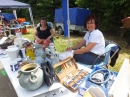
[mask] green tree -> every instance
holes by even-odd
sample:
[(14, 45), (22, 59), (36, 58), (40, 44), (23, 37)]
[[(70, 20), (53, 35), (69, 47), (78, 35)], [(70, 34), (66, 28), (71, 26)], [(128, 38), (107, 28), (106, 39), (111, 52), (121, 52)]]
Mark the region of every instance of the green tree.
[(130, 3), (129, 0), (90, 0), (92, 1), (88, 0), (76, 0), (76, 2), (75, 2), (79, 7), (86, 8), (90, 8), (92, 12), (93, 13), (97, 16), (100, 24), (101, 29), (107, 31), (109, 31), (110, 33), (110, 31), (115, 33), (115, 30), (116, 32), (119, 31), (119, 27), (122, 25), (121, 20), (125, 17), (129, 15), (130, 11), (130, 6), (129, 8)]
[[(31, 6), (34, 18), (34, 19), (38, 21), (40, 18), (41, 17), (45, 17), (49, 20), (48, 21), (54, 22), (54, 17), (55, 9), (57, 8), (61, 8), (62, 7), (61, 3), (62, 5), (62, 0), (17, 0), (19, 1), (30, 4)], [(27, 13), (27, 9), (26, 11), (20, 10), (18, 14), (19, 16), (23, 16), (26, 15), (27, 16), (26, 19), (28, 17)], [(70, 0), (69, 3), (70, 6), (68, 7), (76, 7), (75, 2), (77, 0)]]

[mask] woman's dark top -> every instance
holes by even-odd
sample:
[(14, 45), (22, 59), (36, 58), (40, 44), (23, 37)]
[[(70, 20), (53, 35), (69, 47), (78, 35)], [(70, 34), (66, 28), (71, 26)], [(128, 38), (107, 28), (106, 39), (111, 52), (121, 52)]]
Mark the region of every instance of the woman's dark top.
[(37, 34), (38, 38), (43, 39), (47, 39), (51, 34), (50, 29), (51, 29), (48, 25), (47, 28), (44, 30), (40, 30), (40, 28), (39, 26), (36, 30), (39, 32)]

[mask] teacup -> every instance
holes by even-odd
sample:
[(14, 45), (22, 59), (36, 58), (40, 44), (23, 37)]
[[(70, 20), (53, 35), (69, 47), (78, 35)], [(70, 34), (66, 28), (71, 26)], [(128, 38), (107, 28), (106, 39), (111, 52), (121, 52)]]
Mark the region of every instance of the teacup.
[(19, 67), (18, 64), (18, 62), (17, 61), (13, 61), (10, 63), (11, 71), (17, 71)]
[(20, 66), (20, 62), (22, 62), (22, 58), (17, 58), (13, 61), (17, 61), (18, 65), (18, 69)]

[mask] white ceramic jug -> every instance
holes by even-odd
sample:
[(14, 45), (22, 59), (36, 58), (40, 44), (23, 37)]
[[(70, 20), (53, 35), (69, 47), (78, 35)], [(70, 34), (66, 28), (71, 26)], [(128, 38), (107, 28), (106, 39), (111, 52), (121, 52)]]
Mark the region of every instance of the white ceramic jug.
[(21, 49), (24, 42), (25, 42), (23, 38), (15, 38), (14, 41), (14, 45), (18, 46), (20, 49)]
[(22, 38), (22, 32), (17, 32), (16, 35), (17, 38)]
[(13, 61), (18, 57), (18, 53), (19, 49), (18, 47), (14, 47), (6, 49), (7, 54), (10, 58), (12, 62)]

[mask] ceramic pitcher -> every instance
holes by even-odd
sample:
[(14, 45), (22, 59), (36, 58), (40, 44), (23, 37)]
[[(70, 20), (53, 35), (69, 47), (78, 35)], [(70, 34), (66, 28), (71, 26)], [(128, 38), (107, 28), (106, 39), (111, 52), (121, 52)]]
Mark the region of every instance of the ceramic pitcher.
[(43, 82), (43, 72), (41, 68), (36, 64), (32, 63), (22, 66), (19, 72), (18, 79), (19, 77), (19, 82), (22, 87), (28, 90), (35, 90), (39, 88), (41, 86)]

